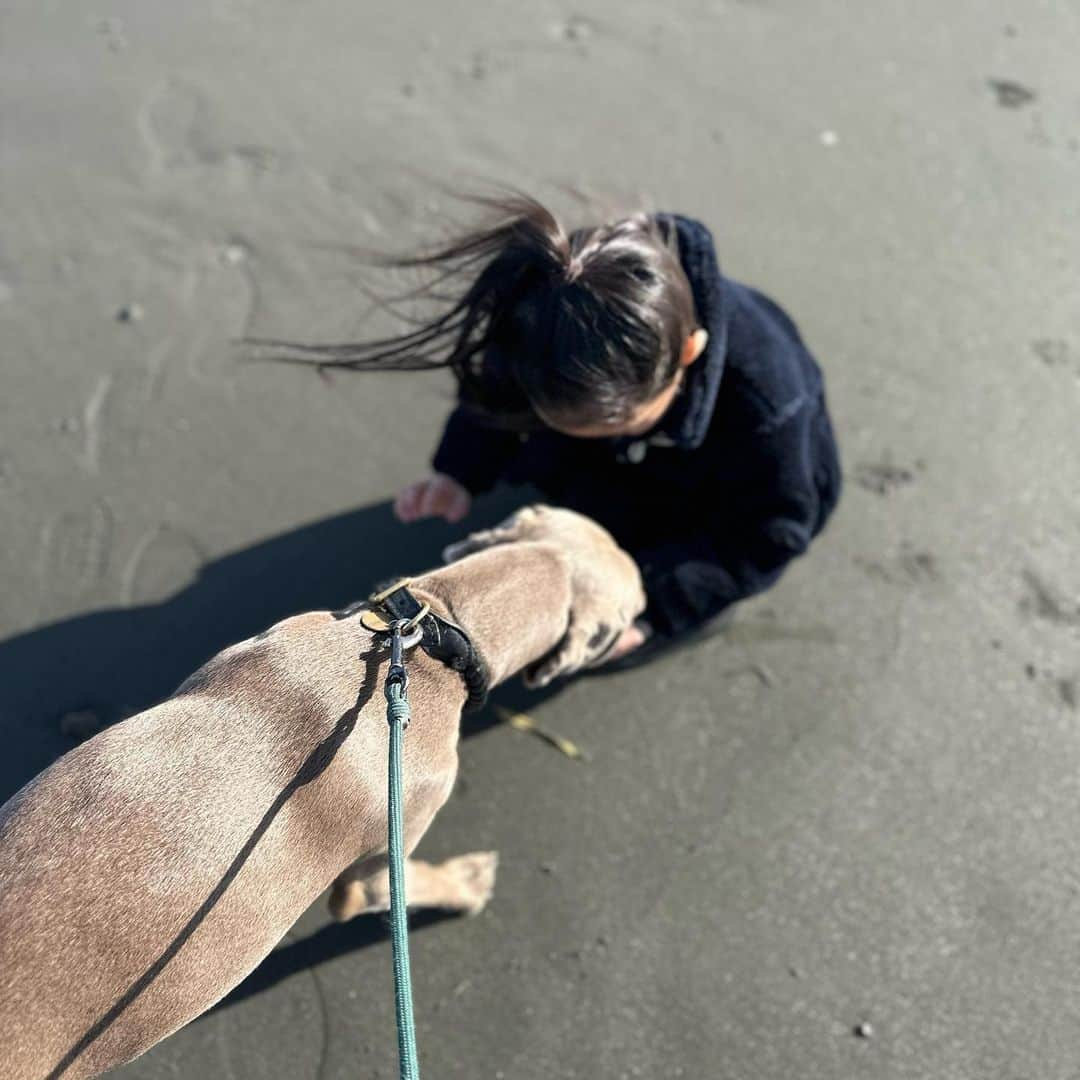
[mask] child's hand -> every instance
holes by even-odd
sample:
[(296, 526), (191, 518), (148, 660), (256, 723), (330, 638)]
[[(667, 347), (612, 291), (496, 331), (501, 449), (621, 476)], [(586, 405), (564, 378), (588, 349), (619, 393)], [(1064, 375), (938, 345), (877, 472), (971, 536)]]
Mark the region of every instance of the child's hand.
[(407, 487), (397, 495), (394, 505), (394, 513), (402, 523), (410, 523), (429, 517), (440, 517), (452, 524), (461, 521), (467, 514), (471, 506), (471, 495), (461, 484), (447, 475), (436, 473)]
[(637, 624), (632, 624), (623, 633), (615, 645), (604, 658), (604, 662), (610, 662), (621, 658), (636, 650), (647, 640), (647, 636), (643, 629)]

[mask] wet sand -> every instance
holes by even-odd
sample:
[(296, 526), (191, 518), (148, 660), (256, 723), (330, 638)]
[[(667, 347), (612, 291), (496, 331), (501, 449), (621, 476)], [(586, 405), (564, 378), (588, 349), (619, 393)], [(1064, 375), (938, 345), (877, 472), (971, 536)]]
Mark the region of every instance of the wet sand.
[[(460, 786), (423, 845), (431, 857), (496, 847), (502, 858), (495, 902), (477, 920), (419, 918), (413, 946), (421, 1058), (428, 1077), (1010, 1078), (1071, 1076), (1078, 1059), (1080, 805), (1080, 300), (1080, 118), (1079, 12), (1067, 3), (866, 5), (849, 0), (583, 5), (212, 3), (9, 4), (0, 38), (0, 588), (0, 793), (5, 796), (72, 743), (57, 718), (83, 708), (111, 721), (162, 696), (209, 653), (291, 611), (347, 603), (385, 574), (423, 568), (453, 531), (439, 524), (399, 530), (385, 500), (423, 470), (451, 395), (443, 378), (318, 378), (295, 370), (240, 364), (228, 341), (246, 334), (336, 340), (377, 330), (349, 244), (409, 247), (454, 208), (423, 177), (517, 183), (571, 213), (575, 190), (602, 204), (683, 210), (714, 227), (726, 271), (776, 295), (795, 316), (825, 369), (849, 480), (830, 530), (770, 594), (747, 605), (727, 634), (647, 670), (582, 682), (540, 701), (512, 688), (500, 698), (588, 751), (581, 764), (486, 714), (467, 728)], [(129, 1079), (396, 1076), (389, 948), (380, 920), (331, 927), (317, 904), (235, 998), (117, 1074)], [(506, 509), (494, 498), (476, 520)]]

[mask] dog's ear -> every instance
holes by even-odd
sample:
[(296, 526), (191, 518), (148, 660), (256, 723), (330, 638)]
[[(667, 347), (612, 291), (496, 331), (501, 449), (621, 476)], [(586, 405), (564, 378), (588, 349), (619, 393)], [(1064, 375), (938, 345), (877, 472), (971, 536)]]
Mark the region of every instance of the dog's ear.
[(539, 511), (534, 507), (524, 507), (496, 527), (474, 533), (462, 540), (449, 545), (443, 550), (443, 559), (445, 563), (452, 563), (466, 556), (500, 544), (514, 542), (525, 538), (525, 533), (535, 522)]
[(508, 535), (503, 535), (500, 528), (495, 528), (474, 533), (462, 540), (448, 545), (443, 549), (442, 556), (444, 563), (453, 563), (469, 555), (499, 544), (508, 542), (513, 538)]

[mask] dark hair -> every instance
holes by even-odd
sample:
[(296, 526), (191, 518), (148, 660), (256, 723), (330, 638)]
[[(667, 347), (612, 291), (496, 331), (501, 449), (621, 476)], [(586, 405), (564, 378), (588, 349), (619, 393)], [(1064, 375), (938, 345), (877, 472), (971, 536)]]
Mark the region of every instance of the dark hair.
[[(526, 194), (514, 193), (495, 197), (467, 197), (493, 215), (488, 223), (459, 235), (434, 251), (414, 256), (382, 256), (377, 261), (383, 266), (435, 270), (434, 279), (409, 296), (446, 301), (448, 308), (399, 335), (355, 344), (305, 345), (294, 342), (255, 340), (291, 352), (275, 358), (351, 370), (417, 370), (451, 367), (461, 386), (463, 400), (499, 426), (534, 427), (539, 414), (579, 423), (617, 423), (670, 384), (677, 372), (684, 342), (697, 326), (691, 290), (678, 256), (673, 224), (641, 213), (609, 224), (567, 232), (550, 211)], [(447, 297), (444, 288), (465, 282), (469, 284)]]

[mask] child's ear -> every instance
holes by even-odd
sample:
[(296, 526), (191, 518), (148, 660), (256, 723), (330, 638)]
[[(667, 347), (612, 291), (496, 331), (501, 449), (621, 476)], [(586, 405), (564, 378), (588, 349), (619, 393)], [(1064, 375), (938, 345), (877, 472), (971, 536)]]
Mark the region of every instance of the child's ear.
[(698, 328), (685, 341), (680, 358), (681, 367), (688, 367), (701, 356), (708, 342), (708, 332), (702, 328)]

